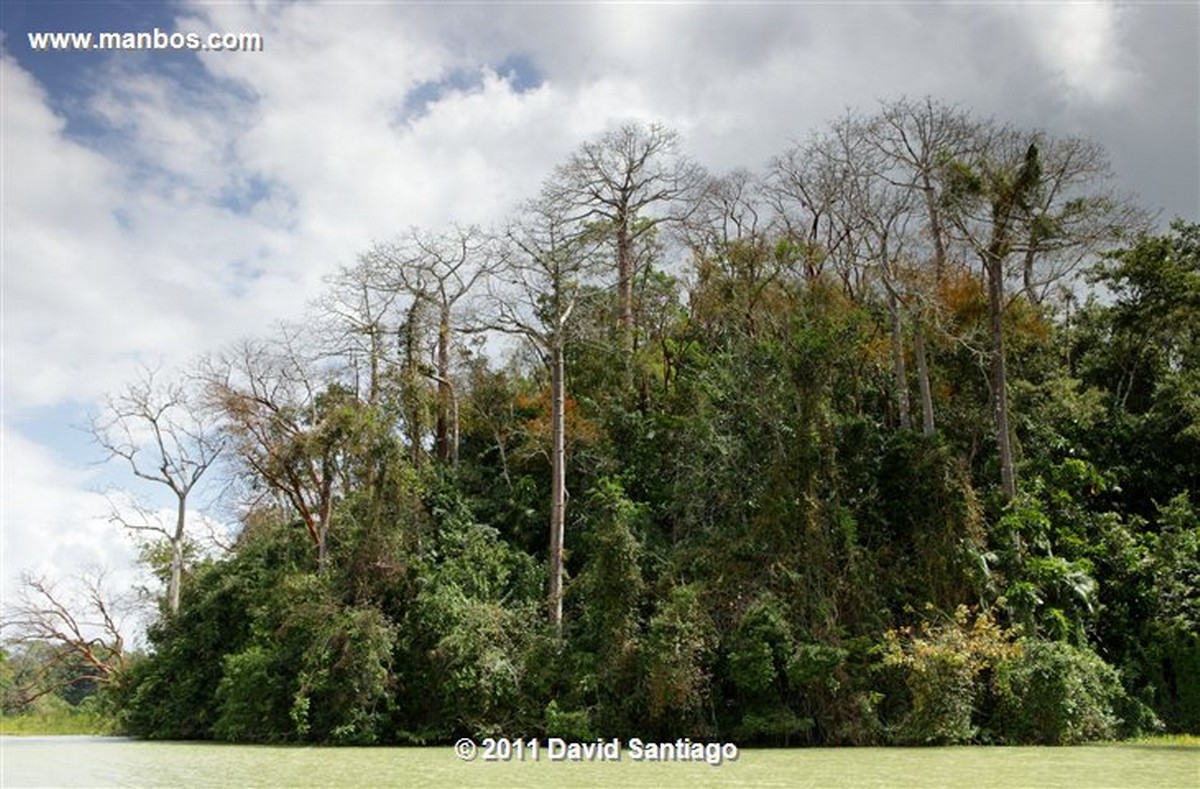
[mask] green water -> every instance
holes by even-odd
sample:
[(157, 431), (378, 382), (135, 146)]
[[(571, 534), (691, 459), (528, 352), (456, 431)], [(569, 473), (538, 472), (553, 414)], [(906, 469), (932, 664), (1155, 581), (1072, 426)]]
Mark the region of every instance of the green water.
[(554, 789), (579, 786), (633, 789), (640, 787), (855, 787), (1041, 787), (1196, 789), (1200, 786), (1200, 749), (1122, 745), (1052, 748), (825, 749), (743, 750), (736, 761), (722, 764), (633, 762), (626, 751), (620, 762), (566, 763), (549, 761), (543, 751), (538, 762), (460, 762), (452, 748), (301, 748), (192, 743), (155, 743), (96, 737), (0, 737), (0, 786), (9, 787), (524, 787)]

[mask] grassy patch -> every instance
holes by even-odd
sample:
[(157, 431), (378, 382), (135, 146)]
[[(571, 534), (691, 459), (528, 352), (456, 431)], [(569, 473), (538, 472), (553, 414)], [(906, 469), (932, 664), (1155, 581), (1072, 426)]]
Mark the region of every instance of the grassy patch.
[(65, 706), (52, 705), (49, 709), (37, 709), (15, 715), (0, 715), (0, 734), (7, 735), (101, 735), (114, 733), (111, 719), (90, 710), (82, 710)]
[(1126, 741), (1121, 744), (1142, 745), (1164, 747), (1177, 747), (1200, 748), (1200, 735), (1188, 734), (1166, 734), (1162, 735), (1149, 735)]

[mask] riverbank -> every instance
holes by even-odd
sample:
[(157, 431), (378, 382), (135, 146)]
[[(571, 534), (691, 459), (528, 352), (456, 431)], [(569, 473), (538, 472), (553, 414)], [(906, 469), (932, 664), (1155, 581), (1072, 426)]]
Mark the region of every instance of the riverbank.
[[(50, 713), (42, 713), (14, 716), (0, 716), (0, 735), (13, 736), (56, 736), (60, 735), (109, 736), (116, 734), (113, 723), (102, 716), (87, 712), (73, 712), (58, 711)], [(1149, 735), (1127, 740), (1113, 740), (1095, 744), (1108, 745), (1189, 748), (1200, 749), (1200, 735), (1184, 734), (1166, 734), (1162, 735)]]
[(98, 736), (111, 735), (114, 731), (113, 723), (103, 716), (89, 712), (56, 710), (51, 712), (43, 712), (19, 715), (0, 715), (0, 735), (17, 736), (94, 735)]
[(1114, 741), (1110, 744), (1129, 745), (1141, 745), (1159, 747), (1200, 748), (1200, 735), (1184, 734), (1167, 734), (1138, 737), (1130, 740)]

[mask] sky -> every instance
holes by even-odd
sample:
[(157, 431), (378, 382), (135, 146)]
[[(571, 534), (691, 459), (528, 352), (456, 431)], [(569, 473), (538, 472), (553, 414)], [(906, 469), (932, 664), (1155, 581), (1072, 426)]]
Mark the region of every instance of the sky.
[[(500, 221), (579, 145), (628, 120), (663, 123), (682, 134), (684, 151), (712, 172), (755, 169), (850, 109), (869, 113), (882, 101), (929, 96), (1017, 126), (1091, 138), (1108, 150), (1119, 186), (1162, 219), (1200, 220), (1200, 7), (1195, 3), (592, 3), (186, 2), (7, 0), (2, 6), (0, 178), (0, 589), (9, 601), (22, 570), (65, 579), (90, 567), (107, 568), (116, 586), (134, 584), (134, 543), (109, 522), (104, 489), (123, 480), (83, 430), (106, 392), (116, 392), (147, 366), (171, 366), (301, 315), (329, 276), (372, 244), (410, 228)], [(258, 33), (263, 51), (35, 51), (28, 34), (44, 32)]]

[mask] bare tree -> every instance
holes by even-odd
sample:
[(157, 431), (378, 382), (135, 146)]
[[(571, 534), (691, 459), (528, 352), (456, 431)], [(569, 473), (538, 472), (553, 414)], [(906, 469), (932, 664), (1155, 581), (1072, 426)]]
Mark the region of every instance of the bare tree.
[(333, 371), (320, 367), (297, 328), (285, 326), (273, 342), (245, 340), (220, 354), (203, 360), (200, 366), (208, 406), (217, 417), (243, 472), (251, 478), (251, 488), (280, 498), (302, 519), (322, 570), (328, 567), (332, 507), (337, 497), (344, 494), (350, 485), (348, 474), (356, 428), (353, 415), (358, 399), (334, 378)]
[(733, 243), (751, 241), (761, 238), (766, 234), (769, 208), (765, 200), (765, 189), (761, 180), (748, 170), (738, 169), (723, 176), (710, 176), (705, 187), (698, 191), (695, 208), (682, 230), (689, 248), (707, 253), (727, 248)]
[(945, 273), (950, 228), (943, 205), (944, 169), (946, 160), (965, 157), (977, 149), (980, 140), (977, 133), (979, 122), (961, 107), (943, 104), (929, 97), (919, 100), (905, 98), (882, 104), (880, 111), (863, 124), (864, 141), (884, 157), (878, 174), (894, 186), (915, 192), (923, 209), (925, 224), (924, 236), (929, 244), (929, 256), (933, 266), (935, 284)]
[[(875, 115), (865, 120), (861, 127), (864, 142), (879, 154), (877, 176), (895, 188), (906, 190), (916, 198), (914, 209), (921, 217), (920, 231), (912, 236), (909, 260), (929, 262), (932, 276), (916, 270), (910, 272), (909, 280), (923, 284), (909, 292), (912, 306), (913, 346), (921, 404), (923, 432), (933, 434), (935, 425), (926, 337), (937, 322), (937, 305), (933, 294), (941, 283), (948, 267), (951, 224), (943, 200), (945, 165), (948, 160), (969, 157), (979, 143), (978, 122), (962, 107), (944, 104), (927, 97), (921, 100), (904, 98), (883, 104)], [(921, 239), (925, 245), (923, 253), (919, 251)]]
[(974, 132), (977, 123), (966, 111), (956, 106), (943, 104), (927, 97), (922, 100), (901, 99), (883, 104), (875, 115), (863, 120), (859, 126), (864, 144), (876, 153), (876, 177), (893, 188), (905, 191), (913, 198), (913, 213), (920, 218), (917, 232), (910, 239), (910, 261), (925, 261), (931, 270), (931, 276), (915, 268), (908, 272), (907, 281), (921, 286), (909, 291), (914, 352), (921, 406), (923, 432), (928, 435), (934, 432), (935, 426), (926, 337), (936, 323), (937, 304), (934, 295), (944, 277), (948, 264), (949, 225), (942, 202), (943, 168), (946, 159), (961, 156), (977, 141)]
[(496, 267), (498, 257), (489, 238), (477, 227), (454, 226), (444, 232), (435, 234), (414, 228), (400, 241), (376, 245), (362, 257), (371, 267), (378, 286), (394, 294), (406, 294), (414, 301), (409, 322), (410, 344), (417, 326), (416, 318), (422, 307), (429, 307), (436, 316), (436, 335), (433, 365), (421, 365), (422, 374), (437, 383), (437, 403), (434, 442), (436, 454), (443, 463), (457, 464), (459, 440), (459, 408), (451, 368), (451, 352), (454, 342), (455, 312), (483, 277)]
[(130, 530), (158, 534), (167, 540), (171, 549), (170, 576), (168, 591), (169, 610), (173, 615), (179, 609), (184, 559), (189, 498), (196, 486), (221, 453), (224, 442), (212, 425), (206, 422), (193, 393), (178, 381), (163, 381), (155, 370), (145, 369), (139, 378), (118, 394), (106, 396), (102, 414), (93, 420), (91, 430), (94, 440), (106, 451), (108, 460), (118, 458), (124, 461), (137, 478), (162, 486), (171, 491), (175, 504), (174, 523), (164, 524), (144, 507), (139, 508), (140, 519), (134, 520), (115, 507), (112, 516)]
[(761, 302), (789, 279), (796, 262), (790, 254), (779, 254), (772, 246), (770, 219), (772, 208), (761, 180), (745, 170), (736, 170), (723, 176), (711, 178), (697, 201), (696, 209), (686, 225), (686, 238), (696, 265), (698, 280), (691, 302), (693, 317), (703, 316), (707, 306), (701, 294), (708, 290), (714, 277), (737, 284), (728, 295), (730, 305), (741, 313), (743, 326), (750, 337), (756, 336), (762, 316)]
[(383, 392), (385, 374), (390, 362), (394, 361), (394, 339), (400, 319), (398, 314), (403, 294), (388, 285), (387, 272), (382, 269), (372, 254), (363, 254), (353, 265), (343, 267), (328, 280), (331, 288), (316, 304), (319, 315), (326, 326), (323, 351), (325, 355), (347, 365), (356, 393), (371, 407), (378, 405)]
[(1040, 304), (1052, 286), (1075, 271), (1082, 262), (1148, 228), (1149, 216), (1126, 196), (1118, 194), (1110, 184), (1113, 174), (1106, 151), (1094, 141), (1076, 137), (1058, 138), (1037, 134), (1033, 137), (1039, 145), (1040, 179), (1028, 197), (1028, 204), (1022, 219), (1022, 231), (1013, 253), (1020, 256), (1020, 291), (1032, 304)]
[(770, 163), (765, 192), (774, 210), (774, 220), (781, 227), (782, 235), (802, 250), (802, 276), (810, 283), (823, 275), (826, 264), (832, 259), (847, 263), (839, 267), (839, 274), (847, 291), (854, 295), (853, 275), (856, 268), (856, 253), (854, 249), (858, 236), (855, 228), (847, 223), (849, 214), (837, 210), (845, 173), (836, 156), (830, 156), (821, 149), (829, 143), (815, 134), (804, 143), (794, 145)]
[(132, 600), (112, 595), (105, 587), (105, 574), (100, 570), (87, 571), (75, 579), (79, 587), (74, 594), (61, 591), (56, 584), (45, 577), (23, 572), (15, 600), (7, 605), (0, 627), (4, 632), (4, 645), (21, 650), (38, 650), (36, 668), (32, 675), (24, 678), (17, 690), (20, 704), (25, 704), (70, 685), (85, 682), (107, 683), (112, 681), (125, 666), (125, 643), (122, 631), (124, 619), (131, 611)]
[(561, 636), (564, 569), (564, 540), (568, 495), (566, 487), (566, 391), (565, 355), (568, 323), (584, 290), (585, 281), (595, 269), (601, 236), (570, 215), (569, 206), (565, 206), (547, 189), (540, 198), (525, 205), (519, 219), (510, 226), (505, 236), (509, 247), (504, 257), (505, 265), (489, 280), (492, 315), (485, 321), (488, 328), (526, 338), (551, 372), (551, 482), (548, 609), (551, 626)]
[(890, 321), (890, 339), (895, 393), (900, 426), (908, 429), (911, 425), (910, 402), (904, 336), (908, 295), (905, 291), (901, 268), (906, 246), (911, 240), (910, 226), (914, 217), (913, 192), (879, 175), (888, 168), (888, 161), (868, 141), (861, 120), (848, 116), (835, 125), (832, 133), (824, 142), (813, 149), (814, 154), (828, 160), (827, 168), (841, 173), (838, 195), (831, 207), (832, 213), (841, 216), (840, 225), (853, 230), (858, 242), (847, 247), (861, 256), (860, 267), (871, 272), (882, 287)]
[(626, 359), (630, 361), (635, 347), (634, 318), (634, 284), (637, 258), (635, 246), (639, 239), (650, 234), (664, 221), (685, 219), (693, 204), (686, 198), (703, 185), (704, 175), (701, 168), (681, 153), (679, 133), (662, 125), (630, 122), (594, 141), (585, 143), (563, 164), (558, 167), (547, 187), (547, 197), (568, 207), (570, 218), (604, 227), (615, 246), (617, 271), (618, 326)]

